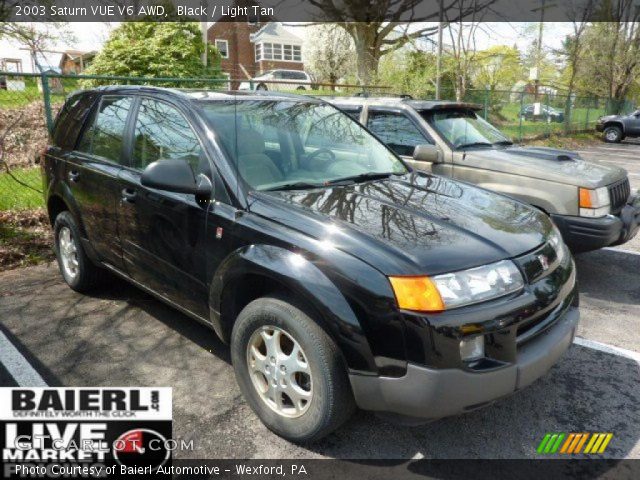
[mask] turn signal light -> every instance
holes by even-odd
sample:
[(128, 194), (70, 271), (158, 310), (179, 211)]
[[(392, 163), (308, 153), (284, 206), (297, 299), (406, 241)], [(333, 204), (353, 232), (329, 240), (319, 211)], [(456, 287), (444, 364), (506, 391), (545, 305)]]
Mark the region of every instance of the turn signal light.
[(426, 312), (440, 312), (445, 310), (445, 305), (437, 288), (429, 277), (424, 276), (422, 277), (389, 277), (398, 305), (399, 309)]
[(593, 208), (593, 206), (591, 196), (591, 190), (589, 189), (583, 188), (579, 188), (579, 206), (582, 208)]

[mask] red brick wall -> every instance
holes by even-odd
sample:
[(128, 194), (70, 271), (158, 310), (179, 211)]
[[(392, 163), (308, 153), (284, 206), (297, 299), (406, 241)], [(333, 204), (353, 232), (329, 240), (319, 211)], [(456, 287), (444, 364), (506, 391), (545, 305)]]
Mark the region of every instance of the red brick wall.
[(228, 48), (229, 58), (221, 60), (221, 67), (223, 71), (230, 74), (231, 78), (245, 79), (247, 75), (240, 66), (241, 64), (251, 77), (257, 75), (254, 47), (250, 40), (250, 35), (258, 31), (263, 24), (259, 23), (252, 25), (246, 22), (218, 22), (211, 26), (208, 31), (208, 40), (211, 45), (215, 45), (215, 39), (223, 39), (228, 41)]

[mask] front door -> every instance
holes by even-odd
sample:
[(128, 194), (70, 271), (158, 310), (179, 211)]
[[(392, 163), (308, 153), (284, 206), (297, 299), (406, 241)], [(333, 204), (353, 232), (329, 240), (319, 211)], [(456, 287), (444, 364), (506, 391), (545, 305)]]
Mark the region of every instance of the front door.
[(207, 318), (206, 257), (205, 238), (209, 203), (199, 204), (194, 195), (169, 192), (146, 187), (141, 184), (141, 174), (145, 167), (154, 162), (166, 159), (181, 159), (190, 165), (195, 175), (209, 170), (207, 160), (197, 136), (183, 114), (173, 105), (143, 96), (140, 100), (133, 128), (133, 134), (129, 165), (120, 172), (120, 184), (119, 221), (125, 266), (130, 276), (138, 282), (189, 311), (203, 317)]
[(627, 129), (626, 133), (631, 136), (640, 136), (640, 109), (631, 115), (630, 120), (627, 124)]
[(104, 95), (101, 99), (100, 103), (74, 151), (69, 154), (65, 174), (70, 188), (79, 210), (84, 232), (100, 260), (110, 264), (118, 268), (122, 268), (122, 254), (117, 221), (116, 209), (119, 198), (118, 177), (121, 170), (124, 156), (123, 143), (125, 129), (132, 107), (133, 97)]

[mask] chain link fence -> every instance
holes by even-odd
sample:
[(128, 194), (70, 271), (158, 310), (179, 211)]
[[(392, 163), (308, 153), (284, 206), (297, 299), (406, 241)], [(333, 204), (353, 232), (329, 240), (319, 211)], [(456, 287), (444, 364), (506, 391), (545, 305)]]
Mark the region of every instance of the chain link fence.
[[(555, 92), (543, 91), (548, 89), (541, 87), (542, 92), (538, 94), (525, 90), (487, 90), (469, 89), (462, 97), (462, 101), (478, 104), (483, 106), (481, 114), (483, 118), (517, 141), (546, 137), (555, 134), (565, 134), (589, 131), (593, 131), (598, 118), (604, 115), (632, 113), (637, 107), (636, 101), (624, 100), (620, 101), (598, 97), (570, 96)], [(455, 90), (445, 89), (440, 97), (444, 100), (456, 100)]]

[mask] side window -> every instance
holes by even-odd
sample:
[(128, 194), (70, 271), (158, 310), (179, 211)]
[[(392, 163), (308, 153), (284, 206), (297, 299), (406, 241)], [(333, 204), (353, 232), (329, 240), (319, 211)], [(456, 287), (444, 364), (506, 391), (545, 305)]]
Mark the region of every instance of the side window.
[(339, 107), (342, 111), (357, 121), (360, 121), (360, 116), (362, 111), (362, 107), (343, 106), (345, 107)]
[(85, 132), (78, 147), (78, 150), (108, 159), (117, 163), (121, 163), (122, 159), (122, 152), (123, 138), (127, 119), (132, 103), (132, 97), (126, 96), (104, 96), (101, 101), (99, 108), (93, 118), (93, 124)]
[(53, 143), (60, 148), (66, 150), (72, 150), (76, 144), (78, 133), (81, 129), (95, 99), (94, 92), (75, 95), (67, 100), (60, 111), (56, 120), (52, 135)]
[(373, 132), (398, 155), (412, 156), (416, 145), (423, 144), (433, 144), (433, 141), (420, 131), (416, 125), (404, 114), (392, 112), (370, 111), (368, 118), (368, 128)]
[(133, 167), (143, 169), (151, 163), (163, 159), (183, 159), (190, 164), (193, 170), (197, 172), (201, 154), (201, 147), (197, 137), (184, 117), (178, 110), (166, 103), (149, 99), (143, 99), (140, 104), (135, 125), (133, 160)]

